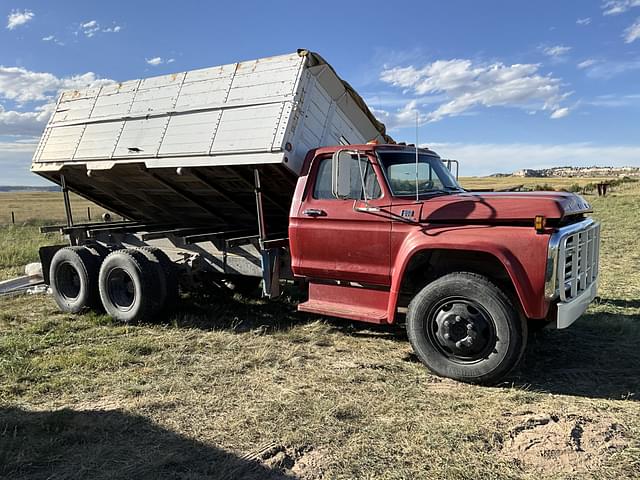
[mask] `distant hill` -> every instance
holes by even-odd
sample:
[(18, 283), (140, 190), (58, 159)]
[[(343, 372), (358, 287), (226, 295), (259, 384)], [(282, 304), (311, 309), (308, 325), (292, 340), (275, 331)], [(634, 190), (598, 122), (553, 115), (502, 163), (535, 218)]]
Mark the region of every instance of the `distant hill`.
[(55, 185), (51, 186), (0, 186), (0, 192), (36, 192), (40, 191), (49, 192), (55, 192), (60, 191), (60, 187)]
[(635, 177), (640, 176), (640, 167), (617, 167), (603, 166), (577, 167), (566, 166), (562, 167), (557, 167), (542, 169), (523, 169), (513, 172), (512, 176), (519, 177), (609, 177), (621, 177), (626, 176)]

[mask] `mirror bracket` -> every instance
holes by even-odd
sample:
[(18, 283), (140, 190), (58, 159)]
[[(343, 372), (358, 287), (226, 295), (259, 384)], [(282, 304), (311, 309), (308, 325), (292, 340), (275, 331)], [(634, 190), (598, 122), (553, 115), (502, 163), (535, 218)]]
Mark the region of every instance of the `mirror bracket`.
[(335, 152), (332, 157), (332, 193), (335, 198), (342, 199), (349, 199), (351, 192), (351, 161), (353, 152), (346, 149), (342, 149)]

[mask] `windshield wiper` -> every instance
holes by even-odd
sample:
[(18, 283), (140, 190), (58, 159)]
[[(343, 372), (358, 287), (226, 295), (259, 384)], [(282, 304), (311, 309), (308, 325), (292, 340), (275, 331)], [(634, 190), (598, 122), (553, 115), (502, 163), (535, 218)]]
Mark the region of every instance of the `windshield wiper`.
[(420, 195), (434, 195), (432, 194), (447, 195), (451, 194), (454, 192), (452, 190), (444, 189), (431, 189), (433, 190), (423, 191), (425, 192), (420, 192)]

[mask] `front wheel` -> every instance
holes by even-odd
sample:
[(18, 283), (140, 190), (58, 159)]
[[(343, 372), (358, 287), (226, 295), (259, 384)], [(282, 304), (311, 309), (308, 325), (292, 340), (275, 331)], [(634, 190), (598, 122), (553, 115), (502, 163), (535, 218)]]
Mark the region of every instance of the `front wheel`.
[(424, 287), (410, 303), (407, 316), (407, 331), (410, 342), (417, 356), (434, 373), (463, 382), (483, 384), (495, 384), (510, 372), (519, 362), (526, 346), (527, 325), (505, 294), (485, 276), (464, 272), (457, 272), (442, 276)]

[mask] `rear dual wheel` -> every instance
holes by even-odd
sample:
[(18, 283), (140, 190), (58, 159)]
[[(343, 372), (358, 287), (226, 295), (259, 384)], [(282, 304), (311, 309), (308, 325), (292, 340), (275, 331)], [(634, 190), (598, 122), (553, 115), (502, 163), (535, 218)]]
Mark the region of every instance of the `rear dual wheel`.
[(156, 249), (144, 247), (139, 249), (126, 249), (113, 252), (106, 257), (100, 269), (98, 282), (100, 296), (104, 309), (112, 318), (123, 323), (146, 322), (155, 320), (165, 315), (167, 311), (174, 307), (178, 294), (177, 279), (171, 263), (164, 253)]
[(71, 246), (58, 250), (51, 261), (49, 273), (52, 295), (60, 310), (66, 313), (81, 313), (88, 310), (100, 308), (100, 299), (98, 289), (98, 276), (102, 257), (96, 250), (81, 246)]

